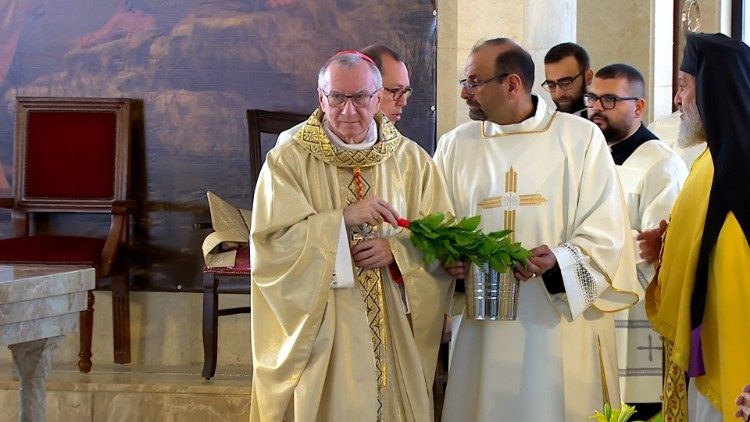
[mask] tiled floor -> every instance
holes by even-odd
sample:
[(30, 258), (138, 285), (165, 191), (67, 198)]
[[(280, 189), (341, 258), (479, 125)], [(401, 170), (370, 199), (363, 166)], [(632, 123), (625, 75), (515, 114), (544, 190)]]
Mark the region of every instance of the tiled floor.
[[(200, 376), (201, 367), (141, 367), (113, 365), (97, 365), (90, 374), (82, 374), (70, 368), (54, 368), (47, 383), (47, 421), (93, 421), (97, 422), (122, 421), (201, 421), (240, 421), (245, 422), (249, 419), (250, 399), (250, 366), (219, 368), (215, 377), (209, 381)], [(3, 410), (2, 420), (12, 421), (17, 420), (18, 404), (18, 381), (13, 377), (11, 365), (0, 365), (0, 406)]]

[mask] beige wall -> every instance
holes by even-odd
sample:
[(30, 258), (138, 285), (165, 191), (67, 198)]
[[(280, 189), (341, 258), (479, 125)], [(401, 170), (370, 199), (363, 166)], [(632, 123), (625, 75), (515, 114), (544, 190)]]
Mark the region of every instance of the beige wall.
[(457, 82), (464, 74), (465, 63), (472, 47), (478, 40), (499, 37), (511, 37), (529, 50), (536, 64), (535, 92), (539, 92), (545, 99), (549, 98), (538, 85), (543, 79), (543, 56), (549, 48), (558, 43), (572, 39), (575, 33), (576, 0), (438, 0), (437, 5), (438, 12), (437, 99), (437, 137), (468, 120), (468, 109), (461, 98)]
[[(731, 36), (731, 0), (700, 0), (701, 15), (700, 16), (700, 32), (715, 33), (720, 32)], [(685, 40), (684, 36), (680, 36), (677, 42), (679, 42), (679, 52), (678, 63), (681, 63), (682, 53), (684, 48)], [(683, 11), (681, 7), (678, 12)]]
[[(672, 108), (672, 25), (674, 13), (672, 0), (506, 0), (438, 0), (437, 111), (437, 136), (468, 120), (466, 106), (459, 96), (457, 81), (462, 75), (466, 59), (473, 44), (479, 39), (503, 36), (514, 38), (531, 52), (537, 66), (536, 92), (549, 101), (548, 95), (538, 88), (543, 76), (543, 56), (550, 47), (560, 42), (573, 41), (582, 45), (590, 54), (595, 69), (611, 63), (621, 62), (631, 64), (642, 72), (646, 81), (649, 104), (645, 121), (670, 113)], [(706, 32), (729, 32), (730, 0), (701, 0), (701, 31)]]
[[(671, 14), (672, 2), (663, 0), (632, 0), (626, 1), (578, 0), (578, 19), (577, 43), (586, 49), (589, 54), (594, 71), (612, 63), (623, 63), (631, 65), (640, 71), (646, 81), (647, 107), (645, 121), (650, 121), (655, 107), (662, 111), (666, 106), (670, 113), (672, 55), (671, 46), (672, 33)], [(656, 9), (663, 10), (665, 5), (670, 9), (659, 21), (658, 29), (654, 24)], [(666, 85), (667, 95), (654, 95), (655, 84), (662, 88)], [(655, 56), (660, 58), (658, 70), (655, 65)], [(655, 43), (657, 31), (661, 41), (667, 42)], [(655, 81), (654, 77), (659, 77), (659, 82)], [(658, 45), (660, 51), (655, 50)]]
[(497, 2), (496, 0), (438, 0), (438, 34), (437, 79), (438, 83), (437, 106), (437, 137), (468, 119), (468, 109), (460, 98), (460, 92), (457, 81), (462, 78), (466, 59), (472, 47), (478, 40), (503, 36), (519, 39), (523, 33), (522, 24), (524, 9), (522, 1)]
[[(640, 70), (646, 80), (648, 104), (646, 122), (672, 112), (673, 44), (673, 29), (674, 5), (672, 1), (664, 0), (632, 0), (628, 1), (606, 0), (578, 0), (578, 41), (589, 53), (595, 70), (609, 64), (619, 62), (630, 64)], [(730, 23), (730, 0), (700, 0), (702, 32), (722, 32), (729, 33)], [(680, 53), (684, 44), (684, 37), (680, 36), (677, 41)], [(681, 12), (683, 1), (677, 13)]]

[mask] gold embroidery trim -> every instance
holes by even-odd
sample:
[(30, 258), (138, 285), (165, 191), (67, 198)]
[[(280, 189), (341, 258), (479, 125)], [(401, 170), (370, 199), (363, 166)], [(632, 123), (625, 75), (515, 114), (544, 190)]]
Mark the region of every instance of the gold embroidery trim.
[(601, 378), (602, 380), (602, 392), (604, 403), (609, 403), (611, 404), (606, 375), (604, 367), (604, 363), (601, 345), (601, 340), (599, 336), (597, 336), (597, 343), (599, 358)]
[(663, 347), (663, 379), (662, 402), (662, 414), (665, 422), (682, 422), (687, 420), (687, 386), (685, 378), (685, 373), (672, 359), (672, 353), (674, 345), (669, 339), (662, 337)]
[(391, 122), (384, 120), (381, 111), (374, 116), (378, 130), (378, 141), (368, 150), (348, 150), (335, 147), (328, 138), (323, 128), (322, 121), (324, 113), (318, 108), (308, 119), (303, 127), (292, 138), (314, 156), (322, 161), (337, 167), (371, 167), (384, 161), (391, 156), (403, 137)]
[[(518, 174), (511, 165), (505, 176), (505, 194), (517, 193)], [(524, 195), (518, 195), (518, 206), (523, 206), (538, 205), (548, 202), (541, 194), (526, 194)], [(515, 235), (516, 213), (514, 208), (509, 210), (504, 210), (504, 228), (513, 230), (510, 235), (510, 241), (515, 243)], [(487, 209), (492, 208), (496, 208), (510, 205), (503, 202), (504, 196), (495, 196), (483, 200), (478, 203), (479, 207)]]
[(486, 121), (481, 121), (481, 128), (480, 132), (482, 139), (489, 139), (507, 136), (518, 135), (522, 135), (540, 133), (546, 132), (551, 126), (554, 120), (558, 113), (557, 111), (554, 111), (549, 121), (545, 127), (540, 129), (530, 131), (512, 132), (506, 132), (498, 134), (492, 135), (487, 135), (485, 129), (485, 125)]
[[(387, 328), (385, 320), (385, 306), (383, 280), (380, 269), (358, 269), (357, 279), (366, 309), (368, 323), (371, 333), (371, 338), (375, 362), (374, 368), (377, 379), (377, 398), (378, 402), (377, 421), (383, 421), (386, 413), (385, 409), (387, 404), (386, 397), (388, 381), (387, 349), (388, 347)], [(351, 203), (364, 199), (374, 184), (367, 182), (360, 168), (356, 167), (352, 169), (352, 177), (347, 188), (347, 202)], [(355, 245), (367, 240), (377, 237), (378, 226), (352, 226), (351, 233), (352, 244)], [(374, 170), (370, 169), (371, 174), (371, 180), (375, 180)]]
[[(538, 194), (529, 194), (527, 195), (519, 195), (520, 202), (519, 203), (520, 206), (535, 205), (540, 205), (547, 202), (547, 201), (542, 195)], [(498, 208), (508, 204), (503, 204), (503, 198), (499, 196), (494, 197), (490, 197), (479, 202), (478, 205), (483, 208)]]

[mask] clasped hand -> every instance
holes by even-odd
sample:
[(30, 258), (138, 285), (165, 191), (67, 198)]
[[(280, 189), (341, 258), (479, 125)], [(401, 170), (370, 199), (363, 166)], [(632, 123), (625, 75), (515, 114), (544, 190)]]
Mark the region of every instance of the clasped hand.
[(351, 251), (352, 256), (355, 266), (364, 269), (374, 269), (387, 266), (394, 262), (394, 257), (391, 251), (388, 240), (381, 238), (376, 238), (364, 241), (354, 246)]
[(400, 217), (398, 213), (392, 205), (376, 196), (372, 196), (349, 205), (344, 208), (343, 214), (346, 226), (348, 227), (365, 224), (374, 225), (378, 225), (384, 221), (395, 227), (399, 226), (397, 221)]

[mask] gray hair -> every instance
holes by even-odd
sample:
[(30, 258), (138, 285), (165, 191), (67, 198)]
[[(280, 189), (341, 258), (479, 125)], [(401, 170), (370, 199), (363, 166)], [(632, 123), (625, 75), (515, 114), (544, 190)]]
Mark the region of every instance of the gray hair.
[(347, 68), (352, 68), (363, 62), (367, 64), (371, 72), (374, 88), (378, 89), (382, 88), (382, 77), (380, 72), (374, 63), (363, 58), (353, 53), (336, 54), (328, 60), (322, 67), (319, 72), (318, 79), (318, 88), (322, 90), (329, 84), (328, 75), (328, 70), (332, 64)]

